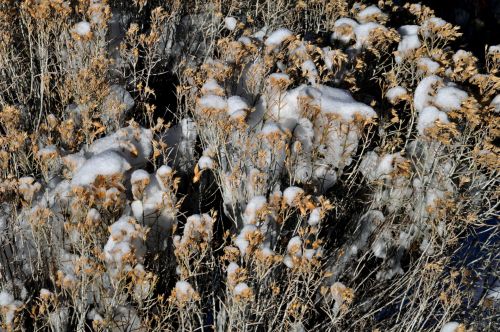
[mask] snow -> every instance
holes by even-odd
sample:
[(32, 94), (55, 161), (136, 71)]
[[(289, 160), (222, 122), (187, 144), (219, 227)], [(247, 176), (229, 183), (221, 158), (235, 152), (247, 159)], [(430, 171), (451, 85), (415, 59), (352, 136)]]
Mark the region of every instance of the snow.
[[(462, 49), (461, 49), (457, 51), (456, 51), (452, 58), (454, 62), (454, 63), (458, 63), (462, 61), (465, 59), (473, 57), (472, 53), (470, 52), (468, 52)], [(450, 67), (449, 69), (451, 70)]]
[(402, 37), (400, 42), (399, 42), (397, 50), (399, 54), (396, 58), (396, 62), (400, 62), (402, 57), (406, 56), (413, 51), (421, 46), (421, 43), (418, 36), (419, 26), (417, 25), (404, 25), (399, 28), (398, 31)]
[(286, 188), (283, 192), (283, 197), (285, 201), (288, 205), (293, 207), (297, 205), (297, 200), (304, 195), (304, 190), (301, 188), (294, 186), (293, 186)]
[[(0, 294), (0, 308), (6, 323), (7, 327), (10, 327), (13, 322), (17, 311), (22, 305), (22, 301), (16, 301), (13, 295), (6, 291), (2, 291)], [(9, 331), (13, 329), (8, 328)]]
[(72, 186), (87, 186), (93, 183), (98, 175), (106, 176), (110, 176), (122, 174), (132, 168), (128, 161), (115, 151), (105, 151), (94, 156), (85, 162), (76, 172), (73, 176), (71, 183)]
[(493, 106), (496, 113), (500, 113), (500, 93), (493, 98), (493, 99), (490, 104), (490, 106)]
[(271, 122), (267, 122), (263, 127), (261, 130), (261, 134), (265, 136), (278, 134), (280, 135), (283, 133), (279, 126), (275, 123)]
[(356, 43), (355, 48), (359, 50), (363, 48), (364, 47), (369, 46), (371, 40), (370, 39), (370, 35), (374, 30), (379, 29), (386, 30), (388, 29), (384, 26), (380, 24), (373, 22), (368, 22), (354, 27), (354, 31), (356, 38)]
[(339, 27), (343, 25), (348, 25), (354, 27), (359, 25), (359, 23), (354, 20), (350, 18), (344, 17), (345, 18), (341, 18), (335, 21), (334, 26), (335, 27)]
[(398, 30), (401, 36), (418, 35), (419, 29), (420, 27), (417, 25), (402, 25)]
[(209, 78), (204, 84), (201, 89), (202, 94), (205, 95), (212, 95), (223, 96), (224, 94), (224, 90), (215, 79), (211, 78)]
[(492, 45), (488, 47), (488, 49), (487, 53), (489, 54), (493, 54), (500, 53), (500, 45)]
[(99, 212), (99, 211), (94, 208), (91, 208), (88, 212), (86, 218), (86, 220), (92, 222), (93, 225), (98, 224), (101, 220), (101, 216)]
[(265, 26), (260, 30), (253, 34), (253, 37), (261, 41), (263, 41), (263, 40), (266, 35), (268, 28)]
[(183, 235), (179, 242), (174, 244), (177, 246), (181, 245), (189, 245), (190, 241), (203, 242), (208, 242), (211, 240), (213, 232), (213, 226), (215, 221), (210, 215), (206, 214), (195, 214), (187, 218), (185, 226), (184, 225)]
[(436, 17), (431, 17), (423, 22), (421, 26), (421, 28), (423, 32), (424, 37), (428, 37), (432, 35), (432, 30), (434, 29), (443, 27), (443, 26), (448, 23), (444, 20), (440, 18)]
[(289, 268), (293, 268), (294, 266), (293, 260), (292, 257), (291, 257), (287, 255), (287, 256), (284, 257), (283, 261), (284, 265), (288, 267)]
[(486, 298), (490, 299), (496, 302), (500, 302), (500, 285), (498, 286), (491, 288), (493, 289), (488, 290), (488, 292), (486, 296)]
[(310, 226), (314, 226), (318, 225), (321, 220), (321, 207), (320, 209), (319, 207), (312, 210), (309, 216), (308, 223)]
[(249, 107), (248, 103), (242, 97), (238, 96), (232, 96), (228, 98), (227, 103), (227, 111), (228, 115), (232, 118), (234, 118), (238, 117), (242, 115), (245, 116), (247, 111), (248, 111)]
[[(116, 119), (118, 120), (120, 125), (122, 125), (126, 114), (134, 107), (135, 103), (133, 98), (130, 93), (126, 90), (124, 86), (116, 84), (110, 86), (109, 94), (103, 101), (103, 105), (102, 107), (104, 112), (100, 117), (107, 123), (111, 122)], [(121, 111), (118, 113), (116, 113), (117, 107), (121, 107), (117, 110)]]
[(248, 246), (249, 246), (248, 235), (249, 234), (256, 231), (258, 229), (253, 225), (245, 225), (237, 237), (234, 241), (234, 243), (238, 248), (240, 252), (241, 255), (244, 256), (247, 254)]
[(239, 268), (239, 266), (238, 264), (234, 262), (230, 262), (226, 269), (228, 277), (229, 276), (231, 276), (235, 274)]
[(357, 14), (357, 18), (359, 22), (364, 23), (368, 22), (371, 18), (375, 16), (379, 16), (383, 14), (381, 10), (376, 6), (375, 5), (371, 5), (362, 10)]
[(194, 289), (190, 283), (186, 281), (178, 281), (175, 286), (176, 296), (177, 300), (181, 302), (185, 301), (189, 301), (193, 298), (196, 293)]
[(307, 77), (310, 84), (315, 84), (318, 80), (318, 71), (316, 67), (316, 66), (312, 60), (308, 60), (304, 62), (303, 62), (301, 66), (302, 72), (305, 77)]
[(120, 129), (113, 133), (97, 140), (92, 143), (85, 153), (89, 154), (96, 155), (106, 151), (114, 151), (124, 158), (131, 165), (135, 167), (144, 166), (148, 161), (153, 149), (152, 144), (153, 132), (149, 129), (145, 129), (141, 127), (134, 127), (133, 125)]
[(427, 57), (422, 57), (417, 60), (418, 72), (422, 74), (429, 75), (437, 73), (440, 68), (440, 67), (439, 63)]
[(416, 88), (414, 94), (414, 106), (417, 112), (421, 112), (425, 107), (430, 105), (433, 98), (432, 94), (433, 90), (437, 85), (442, 84), (442, 80), (439, 76), (432, 75), (422, 79)]
[(331, 113), (339, 115), (345, 121), (349, 121), (353, 120), (356, 114), (366, 118), (371, 118), (376, 116), (376, 114), (372, 108), (362, 103), (355, 101), (347, 91), (326, 86), (320, 85), (316, 87), (320, 94), (317, 100), (318, 104), (324, 113)]
[(249, 46), (253, 44), (253, 42), (251, 38), (244, 36), (240, 36), (242, 37), (238, 38), (238, 42), (239, 42), (246, 46)]
[(368, 151), (364, 157), (360, 165), (361, 172), (368, 180), (373, 181), (373, 180), (390, 178), (390, 174), (392, 173), (394, 169), (393, 164), (396, 158), (401, 158), (400, 153), (388, 154), (380, 156), (374, 151)]
[(316, 251), (315, 249), (305, 249), (304, 252), (304, 257), (309, 260), (313, 259), (313, 258), (317, 252)]
[(423, 109), (418, 118), (417, 129), (420, 135), (424, 135), (427, 128), (433, 127), (438, 119), (442, 123), (449, 123), (448, 117), (445, 112), (439, 111), (436, 107), (428, 106)]
[(91, 31), (90, 23), (85, 21), (81, 21), (74, 25), (73, 30), (74, 32), (80, 36), (87, 36)]
[(173, 171), (171, 167), (166, 165), (162, 165), (156, 172), (157, 176), (162, 177), (167, 177), (172, 175), (173, 173)]
[(198, 167), (202, 170), (207, 169), (213, 169), (215, 165), (215, 163), (213, 159), (207, 156), (203, 156), (199, 159), (198, 163)]
[(305, 85), (302, 85), (287, 92), (282, 99), (271, 102), (270, 109), (271, 114), (282, 124), (286, 124), (289, 129), (295, 125), (300, 116), (300, 100), (306, 98), (311, 106), (316, 106), (321, 110), (323, 114), (336, 114), (345, 121), (352, 121), (356, 114), (365, 118), (371, 118), (377, 116), (372, 108), (353, 99), (348, 91), (323, 85), (315, 85), (314, 87)]
[(271, 257), (275, 254), (273, 250), (267, 246), (263, 246), (265, 247), (261, 248), (261, 252), (263, 256), (267, 258), (267, 257)]
[(202, 110), (211, 110), (222, 111), (226, 109), (227, 107), (227, 101), (223, 98), (219, 96), (215, 95), (208, 95), (200, 98), (198, 102), (198, 107)]
[(140, 263), (146, 252), (146, 248), (143, 241), (146, 235), (132, 217), (123, 216), (109, 227), (110, 236), (103, 250), (105, 258), (112, 276), (116, 273), (119, 273), (123, 268), (126, 272), (133, 268), (128, 264), (123, 264), (129, 261), (125, 259), (129, 254), (133, 254), (133, 257)]
[(50, 298), (53, 294), (52, 292), (47, 289), (43, 288), (41, 289), (40, 290), (40, 297), (43, 298)]
[(10, 304), (15, 300), (12, 294), (9, 293), (5, 291), (1, 291), (3, 292), (0, 292), (0, 306), (6, 306)]
[(339, 40), (344, 43), (350, 42), (354, 37), (354, 28), (360, 24), (353, 19), (347, 18), (339, 18), (334, 24), (334, 31), (331, 37), (332, 40)]
[(434, 103), (437, 107), (443, 111), (447, 112), (460, 109), (462, 103), (468, 96), (466, 92), (455, 87), (447, 86), (439, 89), (434, 99)]
[(225, 28), (231, 31), (235, 30), (235, 29), (237, 25), (237, 20), (233, 17), (227, 17), (224, 19), (225, 27)]
[(147, 171), (140, 169), (138, 169), (133, 172), (131, 176), (131, 182), (132, 184), (137, 183), (143, 183), (148, 184), (150, 181), (150, 175)]
[(63, 157), (62, 158), (64, 165), (73, 173), (78, 169), (85, 163), (86, 159), (81, 153), (76, 153), (68, 155), (67, 155)]
[(293, 36), (293, 33), (289, 30), (285, 28), (280, 28), (269, 35), (265, 42), (265, 45), (272, 49), (280, 46), (284, 41)]
[(295, 236), (290, 239), (287, 246), (287, 252), (292, 255), (298, 257), (302, 256), (302, 241), (300, 237), (299, 236)]
[(240, 282), (235, 286), (233, 291), (234, 295), (239, 296), (244, 296), (250, 292), (250, 289), (246, 283), (242, 282)]
[(386, 244), (383, 238), (381, 237), (379, 237), (373, 242), (371, 248), (373, 252), (375, 257), (381, 258), (385, 258), (387, 253), (387, 249)]
[(461, 324), (457, 322), (449, 322), (445, 324), (444, 325), (440, 331), (443, 332), (460, 332), (459, 328), (461, 327)]
[(251, 199), (248, 203), (245, 209), (244, 215), (243, 217), (246, 224), (254, 224), (259, 213), (260, 212), (265, 208), (267, 204), (267, 200), (265, 196), (256, 196)]
[(391, 104), (395, 104), (400, 100), (407, 94), (407, 90), (403, 87), (399, 86), (397, 86), (390, 88), (386, 93), (386, 97)]
[(37, 153), (37, 157), (43, 159), (51, 158), (55, 158), (58, 154), (58, 151), (55, 145), (50, 145), (40, 149)]

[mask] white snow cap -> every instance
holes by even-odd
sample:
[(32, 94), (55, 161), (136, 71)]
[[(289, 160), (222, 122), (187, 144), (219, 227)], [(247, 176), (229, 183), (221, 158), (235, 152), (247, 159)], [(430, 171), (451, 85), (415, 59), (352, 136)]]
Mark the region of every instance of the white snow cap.
[(130, 169), (131, 165), (119, 154), (113, 151), (105, 151), (105, 152), (95, 155), (84, 163), (73, 176), (71, 183), (74, 186), (86, 186), (92, 184), (99, 175), (106, 176), (110, 176), (122, 174)]
[(388, 154), (380, 156), (374, 151), (367, 152), (360, 165), (361, 172), (368, 180), (372, 181), (378, 179), (382, 179), (389, 178), (391, 173), (394, 169), (393, 165), (395, 158), (401, 158), (400, 153)]
[(241, 255), (244, 256), (247, 254), (247, 250), (249, 245), (249, 242), (247, 238), (248, 234), (249, 234), (257, 230), (257, 228), (253, 225), (245, 225), (235, 240), (234, 243), (239, 249)]
[(203, 156), (199, 159), (198, 164), (198, 165), (201, 170), (208, 169), (213, 169), (215, 165), (215, 163), (212, 158), (211, 158), (207, 156)]
[(231, 31), (235, 30), (235, 29), (237, 25), (237, 20), (233, 17), (227, 17), (224, 19), (225, 27), (225, 28)]
[(384, 26), (380, 24), (373, 22), (368, 22), (354, 27), (354, 32), (356, 36), (356, 41), (355, 48), (359, 50), (363, 48), (364, 47), (369, 46), (370, 42), (370, 36), (371, 32), (377, 29), (386, 30), (388, 29)]
[(431, 75), (422, 79), (418, 85), (415, 90), (414, 97), (414, 105), (417, 112), (421, 112), (425, 107), (430, 105), (433, 98), (432, 93), (434, 88), (435, 88), (442, 84), (443, 82), (441, 78), (435, 75)]
[(250, 224), (254, 223), (258, 213), (263, 210), (266, 206), (267, 202), (267, 200), (265, 196), (256, 196), (251, 199), (248, 203), (245, 210), (243, 218), (244, 218), (245, 223)]
[(265, 42), (265, 45), (269, 47), (274, 48), (279, 47), (284, 41), (294, 35), (293, 34), (290, 30), (289, 30), (285, 28), (281, 28), (277, 30), (276, 30), (269, 35)]
[(103, 250), (106, 261), (110, 266), (110, 270), (113, 272), (119, 272), (123, 267), (126, 271), (132, 268), (128, 264), (124, 265), (124, 258), (128, 255), (133, 254), (138, 261), (141, 261), (146, 251), (146, 248), (143, 240), (145, 234), (133, 218), (127, 216), (123, 216), (109, 227), (110, 236)]
[(269, 135), (278, 134), (282, 134), (283, 132), (279, 126), (275, 123), (271, 122), (266, 122), (266, 123), (261, 130), (261, 134), (266, 136)]
[(300, 237), (299, 236), (295, 236), (290, 239), (288, 244), (287, 247), (287, 254), (284, 259), (283, 262), (288, 268), (293, 268), (294, 266), (293, 257), (302, 257), (302, 241)]
[(85, 21), (81, 21), (76, 24), (75, 25), (73, 29), (74, 32), (80, 36), (87, 36), (91, 31), (90, 23)]
[(417, 125), (417, 129), (420, 135), (424, 135), (427, 128), (432, 128), (438, 119), (441, 123), (449, 123), (448, 117), (445, 112), (439, 111), (436, 107), (428, 106), (422, 110), (419, 116)]
[(486, 53), (491, 54), (500, 53), (500, 44), (498, 45), (492, 45), (488, 47), (488, 52)]
[(397, 86), (390, 88), (386, 93), (386, 97), (391, 104), (396, 104), (406, 93), (407, 95), (407, 90), (403, 87), (399, 86)]
[(228, 115), (232, 118), (236, 118), (242, 115), (245, 116), (248, 109), (249, 109), (249, 105), (248, 104), (242, 97), (238, 96), (232, 96), (228, 98), (227, 103), (227, 111)]
[(321, 219), (321, 208), (318, 207), (318, 208), (313, 209), (310, 214), (308, 221), (308, 223), (310, 226), (314, 226), (320, 223)]
[(156, 172), (156, 173), (158, 176), (163, 177), (169, 176), (174, 173), (171, 167), (167, 165), (162, 165)]
[(434, 74), (438, 71), (440, 67), (439, 63), (427, 57), (422, 57), (417, 60), (418, 72), (418, 73), (430, 75), (428, 74)]
[(399, 62), (401, 61), (401, 57), (403, 57), (415, 49), (419, 48), (421, 45), (418, 35), (419, 27), (418, 25), (404, 25), (399, 28), (398, 31), (402, 37), (401, 41), (399, 42), (398, 47), (399, 56), (396, 57), (396, 61)]
[(489, 290), (488, 291), (486, 298), (490, 299), (496, 302), (500, 302), (500, 283), (497, 283), (498, 286), (494, 287)]
[(186, 281), (178, 281), (175, 286), (176, 296), (177, 300), (182, 301), (191, 300), (196, 293), (194, 289), (190, 283)]
[(140, 127), (127, 126), (118, 130), (112, 134), (99, 139), (93, 142), (86, 152), (90, 153), (94, 155), (107, 151), (114, 151), (123, 157), (131, 165), (135, 167), (144, 166), (148, 161), (153, 149), (152, 142), (153, 134), (151, 130)]
[(347, 18), (339, 18), (334, 24), (334, 31), (331, 37), (332, 41), (337, 39), (343, 43), (347, 43), (351, 41), (355, 36), (354, 32), (354, 28), (360, 24), (353, 19)]
[(14, 301), (14, 296), (11, 294), (5, 291), (1, 291), (3, 292), (0, 292), (0, 306), (6, 306), (10, 304)]
[(250, 291), (250, 289), (246, 283), (242, 282), (239, 282), (235, 287), (233, 291), (234, 295), (239, 296), (244, 295)]
[(226, 109), (227, 108), (227, 104), (226, 100), (222, 97), (215, 95), (208, 95), (200, 98), (198, 102), (198, 106), (202, 109), (208, 109), (217, 110), (221, 111)]
[(448, 322), (441, 328), (441, 332), (457, 332), (461, 331), (458, 329), (461, 328), (463, 325), (457, 322)]
[(371, 17), (378, 15), (382, 15), (383, 13), (377, 6), (373, 5), (371, 5), (362, 10), (358, 13), (357, 18), (359, 22), (364, 23), (368, 22)]
[(238, 264), (234, 262), (230, 262), (226, 269), (228, 277), (229, 276), (235, 274), (239, 266)]
[(131, 183), (144, 182), (149, 183), (150, 178), (150, 174), (146, 171), (141, 169), (134, 171), (131, 176)]
[(301, 68), (304, 76), (307, 77), (310, 84), (314, 84), (317, 82), (318, 78), (318, 71), (313, 61), (309, 59), (302, 63)]
[(286, 203), (290, 206), (296, 206), (296, 199), (300, 196), (304, 194), (304, 190), (301, 188), (295, 186), (291, 186), (291, 187), (286, 188), (283, 193), (283, 197)]
[(493, 110), (497, 113), (500, 113), (500, 93), (493, 98), (493, 99), (490, 104), (490, 106), (494, 106), (495, 110)]
[(440, 18), (437, 17), (433, 17), (426, 20), (422, 23), (421, 28), (423, 32), (424, 37), (429, 37), (432, 33), (432, 29), (435, 28), (439, 28), (444, 26), (447, 22), (444, 20)]
[(214, 78), (208, 78), (204, 84), (201, 89), (202, 94), (207, 95), (214, 95), (223, 96), (224, 94), (224, 90)]
[(6, 291), (2, 291), (1, 293), (0, 291), (0, 307), (5, 318), (5, 322), (9, 328), (12, 324), (15, 317), (15, 314), (18, 309), (22, 304), (22, 302), (20, 301), (16, 301), (13, 295)]
[(461, 104), (468, 96), (466, 92), (455, 87), (448, 86), (442, 88), (438, 90), (437, 94), (434, 99), (434, 103), (437, 107), (443, 111), (448, 112), (454, 110), (458, 110), (461, 108)]
[(290, 239), (288, 244), (287, 247), (287, 252), (297, 257), (300, 257), (302, 254), (302, 241), (300, 237), (301, 236), (295, 236)]
[(356, 114), (365, 118), (371, 118), (376, 116), (375, 111), (369, 106), (355, 100), (348, 91), (323, 85), (315, 85), (314, 87), (305, 85), (302, 85), (294, 89), (287, 91), (283, 98), (279, 101), (277, 100), (271, 104), (271, 114), (283, 124), (287, 123), (293, 127), (301, 116), (300, 113), (301, 108), (299, 103), (301, 99), (308, 99), (309, 105), (318, 107), (324, 114), (335, 114), (345, 121), (352, 121)]

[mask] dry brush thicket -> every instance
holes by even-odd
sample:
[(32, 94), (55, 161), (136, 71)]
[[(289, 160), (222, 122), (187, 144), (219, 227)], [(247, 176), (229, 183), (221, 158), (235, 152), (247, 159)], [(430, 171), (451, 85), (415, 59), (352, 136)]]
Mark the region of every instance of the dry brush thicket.
[(172, 330), (263, 331), (497, 331), (500, 300), (498, 216), (500, 46), (487, 45), (485, 60), (457, 47), (461, 31), (433, 14), (432, 9), (418, 4), (394, 5), (391, 0), (367, 3), (344, 0), (275, 1), (265, 0), (133, 0), (1, 0), (0, 5), (0, 303), (2, 331), (168, 331)]

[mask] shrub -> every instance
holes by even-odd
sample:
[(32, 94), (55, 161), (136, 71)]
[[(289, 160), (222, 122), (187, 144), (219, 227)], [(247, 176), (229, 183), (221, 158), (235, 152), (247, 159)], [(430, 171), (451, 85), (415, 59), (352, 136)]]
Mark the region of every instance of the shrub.
[(418, 4), (395, 5), (391, 0), (375, 4), (340, 0), (282, 1), (208, 1), (4, 0), (0, 5), (0, 197), (1, 261), (0, 312), (5, 330), (152, 331), (179, 330), (276, 330), (435, 331), (496, 330), (498, 310), (498, 135), (500, 47), (489, 46), (484, 60), (456, 47), (459, 29), (435, 15), (431, 8)]

